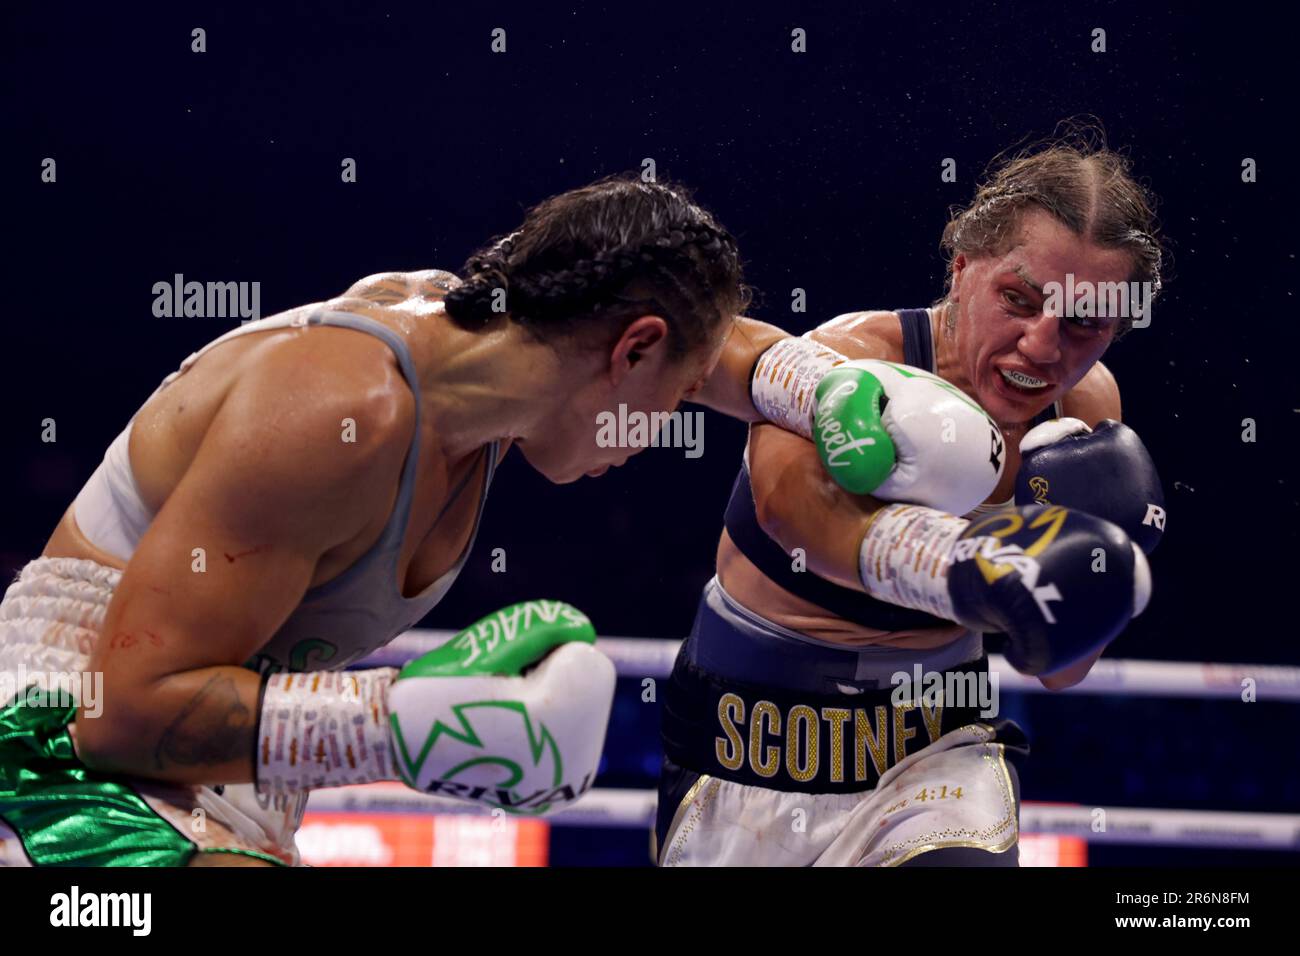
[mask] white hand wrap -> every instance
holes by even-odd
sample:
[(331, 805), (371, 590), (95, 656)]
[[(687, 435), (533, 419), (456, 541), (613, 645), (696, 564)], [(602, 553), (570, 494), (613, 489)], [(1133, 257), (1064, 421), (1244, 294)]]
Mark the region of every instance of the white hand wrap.
[(270, 675), (264, 686), (257, 737), (255, 772), (259, 792), (292, 794), (311, 789), (397, 779), (390, 742), (387, 691), (398, 672), (394, 667), (369, 670), (301, 673), (287, 672)]
[(823, 345), (805, 337), (790, 337), (779, 341), (764, 352), (756, 363), (751, 382), (751, 398), (756, 409), (769, 421), (806, 438), (812, 438), (812, 416), (815, 409), (817, 386), (829, 371), (847, 361), (846, 357)]
[(865, 589), (871, 596), (895, 605), (923, 611), (947, 620), (954, 620), (954, 612), (947, 588), (947, 576), (954, 544), (969, 524), (967, 520), (928, 508), (912, 505), (891, 504), (883, 507), (875, 514), (861, 544), (859, 554), (859, 573)]

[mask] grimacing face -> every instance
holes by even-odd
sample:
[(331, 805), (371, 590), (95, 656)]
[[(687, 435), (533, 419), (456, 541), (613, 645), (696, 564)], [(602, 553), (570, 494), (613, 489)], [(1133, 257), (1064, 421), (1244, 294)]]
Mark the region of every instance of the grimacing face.
[[(1114, 339), (1118, 321), (1116, 317), (1062, 317), (1047, 309), (1044, 285), (1054, 281), (1067, 289), (1066, 274), (1073, 274), (1076, 290), (1086, 283), (1127, 283), (1132, 271), (1132, 258), (1125, 251), (1101, 248), (1077, 236), (1048, 213), (1035, 209), (1023, 215), (1016, 243), (1004, 254), (967, 258), (963, 253), (954, 259), (951, 298), (956, 304), (957, 353), (963, 373), (977, 400), (996, 421), (1005, 424), (1024, 423), (1065, 394), (1084, 377)], [(1010, 373), (1019, 381), (1007, 381)]]
[[(548, 423), (546, 432), (518, 445), (531, 466), (555, 484), (571, 483), (584, 476), (599, 477), (611, 467), (618, 467), (645, 448), (624, 446), (602, 447), (598, 442), (602, 413), (633, 415), (671, 412), (701, 387), (720, 360), (727, 330), (721, 327), (709, 343), (677, 359), (669, 354), (667, 335), (655, 338), (652, 331), (630, 343), (626, 333), (610, 352), (597, 352), (595, 361), (584, 364), (584, 377)], [(654, 321), (666, 327), (661, 318)]]

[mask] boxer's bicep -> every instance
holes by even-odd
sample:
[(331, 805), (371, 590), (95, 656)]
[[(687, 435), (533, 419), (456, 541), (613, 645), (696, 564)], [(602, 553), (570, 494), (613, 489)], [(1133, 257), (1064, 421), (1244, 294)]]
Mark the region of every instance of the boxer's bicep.
[[(688, 396), (690, 400), (748, 422), (761, 422), (761, 417), (753, 406), (750, 395), (750, 376), (759, 357), (770, 347), (791, 334), (775, 326), (744, 316), (734, 319), (717, 366), (709, 377)], [(854, 313), (838, 317), (809, 333), (810, 338), (835, 350), (850, 359), (880, 358), (892, 360), (898, 358), (889, 342), (879, 332), (888, 322), (881, 317), (887, 316), (897, 326), (896, 320), (884, 313)]]
[(891, 341), (887, 333), (889, 329), (898, 330), (898, 321), (893, 313), (871, 312), (846, 313), (834, 318), (808, 333), (810, 338), (833, 349), (851, 360), (876, 359), (891, 361), (901, 361), (902, 354)]
[[(355, 453), (340, 438), (338, 403), (270, 403), (271, 392), (256, 387), (234, 391), (210, 427), (190, 467), (144, 534), (110, 602), (90, 666), (104, 676), (103, 708), (98, 720), (79, 720), (78, 743), (99, 758), (96, 764), (145, 772), (161, 750), (167, 731), (188, 714), (199, 723), (209, 719), (238, 739), (236, 716), (255, 718), (258, 677), (240, 666), (266, 643), (301, 600), (324, 553), (364, 528), (376, 478), (400, 469), (400, 452), (386, 449), (394, 418), (373, 396), (347, 405), (361, 432), (371, 436)], [(221, 749), (214, 738), (207, 754), (215, 759)]]
[[(848, 494), (829, 477), (811, 441), (773, 425), (762, 423), (751, 426), (748, 450), (751, 481), (759, 524), (788, 554), (799, 548), (807, 560), (808, 569), (840, 585), (858, 590), (863, 589), (858, 574), (858, 547), (871, 515), (882, 505), (876, 498)], [(898, 323), (890, 313), (863, 312), (842, 315), (809, 333), (810, 338), (843, 354), (851, 360), (874, 358), (893, 360), (900, 358), (883, 330)]]
[(840, 488), (827, 474), (812, 443), (774, 425), (760, 424), (750, 427), (749, 467), (757, 517), (761, 528), (789, 554), (799, 548), (806, 558), (808, 569), (840, 585), (862, 590), (857, 571), (858, 548), (869, 517), (881, 504), (873, 497), (852, 495)]

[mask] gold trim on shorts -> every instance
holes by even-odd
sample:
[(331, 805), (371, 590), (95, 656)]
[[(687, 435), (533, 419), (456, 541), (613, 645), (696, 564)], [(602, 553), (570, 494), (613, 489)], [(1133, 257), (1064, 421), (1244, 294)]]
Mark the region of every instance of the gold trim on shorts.
[[(985, 831), (957, 831), (939, 830), (908, 841), (913, 842), (917, 839), (929, 841), (911, 849), (897, 859), (887, 858), (879, 865), (883, 867), (896, 867), (924, 853), (943, 848), (976, 848), (992, 853), (1004, 853), (1017, 843), (1019, 835), (1014, 791), (1005, 759), (1005, 744), (987, 741), (981, 745), (995, 747), (997, 751), (995, 772), (1002, 786), (1004, 801), (1008, 807), (1008, 814), (1002, 821)], [(974, 837), (984, 837), (985, 842), (975, 839), (927, 839), (951, 833), (955, 835), (959, 833)], [(1011, 834), (1000, 843), (990, 846), (986, 841), (1009, 827)], [(966, 725), (979, 728), (995, 734), (994, 728), (984, 724)], [(984, 759), (994, 761), (995, 757), (985, 754)]]
[[(720, 789), (721, 782), (708, 775), (701, 774), (681, 800), (665, 836), (670, 838), (669, 846), (661, 849), (659, 866), (670, 866), (675, 864), (665, 859), (665, 855), (670, 858), (675, 855), (679, 860), (684, 847), (684, 842), (694, 828), (694, 824), (707, 805)], [(704, 787), (709, 784), (713, 785), (705, 801), (696, 811), (697, 818), (676, 837), (677, 832), (690, 805)]]

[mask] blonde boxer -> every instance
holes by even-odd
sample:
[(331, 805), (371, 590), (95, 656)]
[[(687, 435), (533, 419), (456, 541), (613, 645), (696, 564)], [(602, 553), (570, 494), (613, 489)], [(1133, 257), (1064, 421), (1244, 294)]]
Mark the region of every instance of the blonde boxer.
[[(1099, 359), (1133, 317), (1065, 309), (1051, 299), (1049, 282), (1076, 288), (1135, 280), (1159, 288), (1160, 251), (1148, 199), (1113, 152), (1058, 145), (1005, 162), (944, 231), (950, 266), (947, 294), (932, 308), (850, 313), (829, 321), (797, 345), (781, 342), (758, 363), (752, 385), (759, 410), (822, 442), (822, 458), (833, 473), (840, 457), (856, 463), (876, 497), (851, 494), (835, 484), (810, 441), (764, 423), (754, 426), (725, 520), (716, 567), (663, 699), (664, 763), (656, 822), (661, 865), (1016, 865), (1020, 790), (1014, 762), (1028, 752), (1023, 732), (996, 714), (981, 635), (1005, 632), (1009, 661), (1053, 689), (1080, 681), (1102, 650), (1145, 605), (1151, 586), (1145, 556), (1163, 529), (1163, 504), (1153, 466), (1137, 438), (1120, 424), (1120, 391)], [(825, 409), (857, 402), (857, 426), (847, 429)]]

